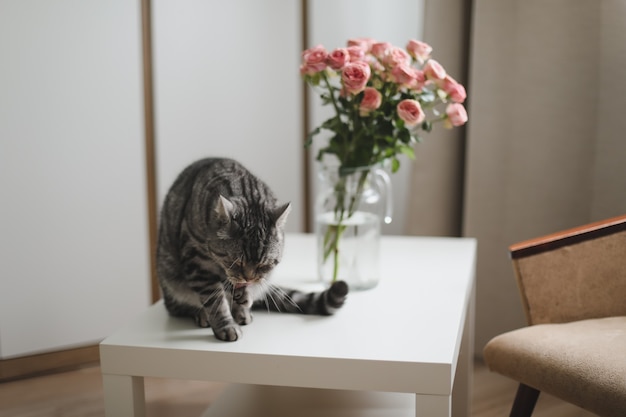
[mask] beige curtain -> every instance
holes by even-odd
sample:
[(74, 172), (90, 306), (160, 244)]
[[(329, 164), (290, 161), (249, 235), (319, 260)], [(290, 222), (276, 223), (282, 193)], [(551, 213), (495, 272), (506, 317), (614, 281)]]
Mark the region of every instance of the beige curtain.
[[(476, 336), (476, 352), (480, 353), (485, 343), (496, 334), (525, 325), (507, 251), (511, 243), (626, 212), (626, 30), (626, 2), (619, 0), (474, 0), (472, 9), (468, 88), (470, 121), (467, 127), (466, 148), (449, 144), (455, 140), (431, 141), (423, 147), (437, 148), (414, 167), (410, 221), (412, 233), (451, 235), (460, 221), (463, 235), (478, 238)], [(450, 188), (458, 192), (455, 179), (460, 171), (464, 184), (462, 196), (452, 196)], [(427, 225), (444, 224), (449, 226), (432, 229)], [(457, 211), (463, 214), (453, 219)]]

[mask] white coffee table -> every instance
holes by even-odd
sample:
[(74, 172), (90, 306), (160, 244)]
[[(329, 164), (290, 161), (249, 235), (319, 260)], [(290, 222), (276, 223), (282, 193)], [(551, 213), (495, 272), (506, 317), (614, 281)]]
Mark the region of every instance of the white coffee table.
[[(253, 324), (243, 327), (243, 338), (230, 344), (214, 338), (210, 329), (196, 328), (192, 320), (170, 318), (161, 301), (100, 344), (106, 417), (144, 416), (143, 377), (154, 377), (214, 381), (234, 383), (208, 410), (207, 415), (224, 417), (281, 416), (418, 416), (433, 417), (468, 416), (471, 380), (476, 241), (468, 238), (384, 237), (381, 246), (382, 279), (378, 287), (368, 291), (351, 293), (343, 309), (334, 316), (322, 317), (275, 313), (255, 312)], [(284, 259), (274, 274), (273, 281), (305, 289), (322, 288), (315, 280), (315, 241), (313, 235), (287, 234)]]

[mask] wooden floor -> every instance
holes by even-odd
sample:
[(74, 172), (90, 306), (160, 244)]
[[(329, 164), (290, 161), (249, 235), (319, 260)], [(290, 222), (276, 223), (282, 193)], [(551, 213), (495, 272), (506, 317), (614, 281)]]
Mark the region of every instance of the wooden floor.
[[(104, 417), (102, 384), (99, 366), (95, 366), (67, 372), (4, 383), (0, 384), (0, 417)], [(214, 383), (191, 381), (167, 380), (147, 378), (145, 384), (148, 417), (199, 417), (221, 392), (226, 385)], [(506, 417), (516, 389), (515, 383), (501, 376), (488, 372), (482, 364), (478, 363), (475, 367), (472, 417)], [(594, 415), (542, 393), (539, 400), (533, 417), (588, 417)]]

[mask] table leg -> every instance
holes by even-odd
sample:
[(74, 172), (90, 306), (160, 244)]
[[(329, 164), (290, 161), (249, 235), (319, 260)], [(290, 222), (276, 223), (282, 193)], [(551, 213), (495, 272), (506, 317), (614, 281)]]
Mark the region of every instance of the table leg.
[(145, 417), (145, 405), (144, 382), (143, 377), (103, 374), (104, 401), (105, 403), (105, 417)]
[(452, 417), (468, 417), (471, 413), (472, 390), (473, 384), (473, 366), (474, 350), (475, 292), (473, 289), (468, 304), (464, 328), (456, 372), (452, 395)]
[(451, 396), (435, 395), (428, 395), (416, 394), (416, 398), (415, 407), (416, 417), (451, 417)]

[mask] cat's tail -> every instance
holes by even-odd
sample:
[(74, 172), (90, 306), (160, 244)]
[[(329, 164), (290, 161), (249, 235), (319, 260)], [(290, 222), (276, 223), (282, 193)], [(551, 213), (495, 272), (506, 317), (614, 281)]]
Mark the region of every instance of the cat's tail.
[(256, 310), (263, 310), (304, 314), (315, 315), (331, 315), (341, 308), (346, 300), (349, 289), (347, 284), (343, 281), (335, 281), (328, 289), (318, 292), (306, 292), (275, 287), (271, 287), (263, 299), (257, 300), (253, 303), (252, 308)]

